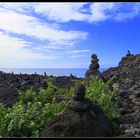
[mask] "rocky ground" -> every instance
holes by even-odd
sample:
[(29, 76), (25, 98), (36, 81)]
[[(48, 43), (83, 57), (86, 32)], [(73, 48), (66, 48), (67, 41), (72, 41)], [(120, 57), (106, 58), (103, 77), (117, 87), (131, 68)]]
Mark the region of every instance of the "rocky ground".
[(120, 136), (135, 137), (140, 137), (140, 54), (136, 55), (131, 55), (131, 54), (122, 58), (120, 62), (118, 67), (111, 68), (104, 72), (103, 73), (104, 78), (107, 80), (114, 76), (116, 77), (116, 82), (111, 86), (115, 89), (116, 88), (118, 88), (120, 92), (119, 93), (116, 97), (115, 99), (118, 105), (121, 115), (122, 115), (120, 119), (119, 134)]
[[(1, 71), (0, 72), (0, 103), (4, 103), (6, 107), (10, 107), (18, 101), (19, 94), (18, 96), (17, 90), (24, 91), (32, 87), (32, 89), (36, 92), (38, 92), (40, 88), (44, 88), (44, 89), (48, 87), (47, 83), (43, 80), (48, 78), (50, 77), (54, 77), (52, 76), (47, 76), (46, 74), (42, 75), (34, 74), (21, 74), (5, 73)], [(72, 85), (70, 84), (72, 83), (71, 80), (74, 79), (79, 79), (75, 77), (71, 75), (72, 76), (67, 76), (55, 77), (55, 80), (53, 84), (59, 87), (66, 88), (67, 88)]]

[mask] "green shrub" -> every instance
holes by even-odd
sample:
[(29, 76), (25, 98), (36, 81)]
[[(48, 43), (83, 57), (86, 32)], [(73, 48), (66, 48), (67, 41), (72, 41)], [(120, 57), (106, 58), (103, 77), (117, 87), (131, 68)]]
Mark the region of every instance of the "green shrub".
[(116, 122), (115, 121), (119, 118), (119, 114), (117, 108), (117, 107), (113, 99), (114, 97), (117, 93), (117, 91), (112, 91), (108, 88), (108, 84), (113, 81), (112, 79), (106, 84), (101, 80), (100, 80), (96, 77), (92, 77), (90, 81), (88, 87), (85, 79), (81, 80), (74, 80), (72, 81), (72, 85), (69, 89), (65, 89), (57, 87), (52, 84), (54, 78), (51, 77), (50, 79), (47, 79), (48, 84), (48, 88), (46, 89), (41, 89), (37, 94), (31, 89), (29, 89), (24, 92), (19, 92), (20, 97), (19, 98), (19, 102), (18, 102), (10, 108), (5, 108), (4, 105), (0, 104), (0, 137), (39, 137), (40, 133), (44, 127), (47, 122), (48, 121), (55, 117), (56, 117), (64, 112), (67, 106), (65, 101), (63, 101), (59, 103), (55, 103), (53, 99), (57, 95), (64, 95), (64, 96), (69, 98), (74, 92), (74, 91), (76, 84), (81, 83), (86, 86), (86, 97), (97, 103), (102, 109), (114, 126), (116, 126)]
[(27, 88), (26, 93), (19, 91), (20, 96), (20, 100), (23, 104), (27, 104), (28, 102), (32, 102), (32, 103), (36, 101), (37, 99), (36, 100), (36, 95), (34, 91), (33, 92), (32, 88), (29, 89), (28, 90)]
[(1, 103), (0, 108), (0, 137), (39, 137), (39, 135), (41, 131), (46, 123), (46, 122), (55, 117), (63, 113), (66, 107), (66, 105), (65, 101), (63, 101), (59, 103), (54, 103), (53, 100), (53, 93), (54, 91), (52, 87), (49, 87), (47, 90), (41, 89), (39, 93), (37, 94), (30, 89), (24, 92), (20, 92), (20, 98), (19, 102), (18, 102), (10, 108), (5, 108)]
[(108, 88), (108, 84), (111, 84), (109, 83), (113, 82), (113, 78), (108, 81), (108, 83), (105, 83), (103, 81), (96, 77), (91, 76), (89, 83), (89, 85), (86, 89), (86, 97), (95, 102), (100, 106), (103, 111), (107, 116), (109, 120), (112, 124), (115, 130), (115, 127), (117, 127), (117, 124), (116, 123), (120, 116), (120, 112), (119, 114), (118, 108), (114, 100), (115, 95), (116, 97), (117, 91), (118, 90), (113, 90), (113, 91)]

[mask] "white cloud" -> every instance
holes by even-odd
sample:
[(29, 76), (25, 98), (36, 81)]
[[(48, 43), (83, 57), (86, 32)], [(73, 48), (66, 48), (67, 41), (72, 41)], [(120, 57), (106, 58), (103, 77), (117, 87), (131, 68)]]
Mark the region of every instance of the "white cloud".
[(31, 50), (32, 42), (28, 42), (22, 39), (16, 37), (12, 37), (5, 33), (1, 32), (0, 33), (0, 64), (1, 68), (7, 68), (11, 67), (15, 68), (22, 67), (28, 67), (32, 68), (33, 67), (37, 67), (41, 65), (43, 68), (42, 64), (36, 63), (42, 61), (48, 62), (56, 59), (57, 58), (57, 54), (52, 52), (51, 50), (46, 51), (45, 52), (43, 48), (39, 48), (38, 47), (39, 51), (34, 51), (36, 50), (32, 49)]
[(48, 19), (50, 20), (54, 20), (58, 22), (68, 22), (72, 20), (81, 21), (83, 21), (87, 19), (87, 15), (83, 13), (84, 9), (83, 6), (87, 4), (88, 3), (41, 3), (34, 6), (34, 8), (35, 12), (39, 13), (43, 15)]
[(26, 13), (26, 11), (27, 9), (29, 13), (29, 10), (28, 10), (30, 7), (31, 9), (34, 4), (32, 3), (33, 4), (29, 3), (13, 3), (15, 4), (9, 3), (0, 3), (0, 9), (4, 11), (10, 10), (21, 13)]
[[(114, 15), (114, 19), (117, 21), (122, 21), (134, 18), (135, 17), (140, 15), (140, 3), (127, 3), (125, 4), (124, 2), (124, 4), (120, 3), (118, 6), (120, 7), (118, 9), (118, 14), (117, 12), (115, 17)], [(122, 9), (123, 7), (123, 10), (119, 10), (120, 9)], [(124, 6), (125, 5), (125, 8)]]
[[(20, 5), (20, 8), (18, 8), (19, 5), (16, 5), (17, 9), (20, 9), (19, 11), (11, 10), (12, 9), (14, 9), (14, 6), (9, 6), (7, 5), (0, 8), (0, 28), (8, 34), (9, 33), (16, 33), (17, 35), (16, 35), (18, 38), (18, 33), (19, 34), (23, 34), (41, 40), (47, 40), (47, 44), (44, 46), (40, 45), (41, 47), (36, 46), (29, 49), (24, 49), (26, 48), (24, 47), (29, 48), (27, 42), (19, 39), (10, 37), (11, 36), (5, 35), (3, 34), (5, 38), (2, 38), (1, 43), (5, 43), (0, 45), (3, 46), (1, 53), (2, 53), (0, 57), (4, 57), (4, 59), (9, 58), (9, 57), (15, 59), (27, 59), (25, 60), (34, 59), (38, 60), (43, 59), (54, 59), (58, 56), (56, 52), (52, 51), (54, 49), (59, 49), (64, 50), (65, 48), (67, 49), (74, 46), (76, 42), (80, 39), (86, 39), (86, 38), (88, 34), (85, 32), (72, 30), (68, 31), (65, 31), (59, 28), (59, 26), (53, 26), (50, 24), (40, 21), (37, 17), (31, 16), (22, 13), (16, 13), (20, 11), (24, 12), (21, 9), (22, 6)], [(7, 54), (7, 52), (10, 52), (11, 50), (11, 54), (12, 55)], [(12, 47), (10, 48), (12, 44), (13, 48)], [(18, 55), (13, 55), (16, 54)], [(12, 52), (11, 49), (12, 48)]]
[[(24, 10), (29, 8), (28, 6), (24, 4), (24, 5), (17, 4), (15, 7), (11, 5), (7, 4), (4, 5), (0, 4), (0, 28), (3, 32), (0, 31), (0, 61), (0, 65), (5, 67), (20, 67), (25, 66), (32, 67), (37, 65), (38, 64), (33, 62), (37, 61), (54, 60), (58, 58), (63, 53), (58, 53), (60, 52), (55, 50), (62, 49), (59, 51), (62, 51), (69, 48), (70, 47), (74, 47), (75, 43), (79, 40), (81, 39), (82, 40), (87, 38), (88, 33), (81, 31), (72, 30), (66, 31), (60, 28), (61, 27), (57, 24), (51, 24), (43, 21), (38, 17), (29, 14)], [(25, 35), (38, 40), (47, 42), (46, 45), (42, 45), (42, 44), (34, 46), (33, 46), (32, 42), (33, 43), (31, 39), (30, 40), (31, 42), (26, 41), (26, 38), (22, 36), (19, 37), (19, 35)], [(10, 34), (8, 33), (15, 33), (14, 36), (16, 37), (10, 36)], [(28, 65), (30, 61), (31, 65)]]
[(134, 18), (135, 17), (140, 15), (140, 3), (132, 3), (126, 2), (128, 3), (122, 2), (113, 2), (115, 3), (111, 2), (113, 3), (94, 3), (90, 6), (91, 14), (92, 12), (91, 16), (88, 21), (92, 23), (94, 22), (98, 22), (103, 21), (110, 19), (116, 21), (122, 21)]
[(103, 21), (109, 18), (110, 18), (111, 15), (106, 12), (114, 9), (112, 8), (115, 8), (116, 4), (114, 3), (93, 3), (90, 7), (91, 15), (89, 19), (87, 20), (90, 22), (94, 22)]
[[(37, 13), (39, 13), (45, 17), (46, 17), (46, 19), (55, 21), (59, 23), (63, 22), (78, 21), (82, 21), (92, 23), (97, 22), (104, 21), (108, 19), (116, 20), (120, 20), (121, 21), (125, 19), (129, 19), (134, 17), (139, 14), (140, 8), (140, 4), (138, 3), (132, 3), (126, 2), (128, 3), (120, 2), (105, 2), (97, 3), (99, 2), (95, 2), (91, 3), (45, 3), (37, 4), (32, 7), (35, 11)], [(125, 6), (127, 10), (125, 12)], [(83, 6), (87, 6), (86, 8)], [(128, 11), (129, 9), (129, 13)]]
[[(131, 19), (140, 14), (140, 3), (128, 3), (126, 7), (124, 3), (13, 3), (15, 4), (7, 3), (2, 3), (0, 6), (0, 51), (0, 66), (11, 65), (15, 62), (16, 66), (16, 60), (24, 62), (33, 62), (40, 60), (51, 60), (60, 58), (60, 55), (67, 55), (72, 58), (84, 57), (84, 54), (89, 52), (91, 50), (85, 49), (78, 49), (75, 44), (79, 41), (87, 38), (88, 33), (84, 31), (72, 30), (64, 30), (63, 28), (65, 25), (62, 24), (72, 21), (77, 21), (81, 22), (94, 23), (111, 19), (117, 21), (122, 21), (125, 19)], [(30, 42), (25, 39), (30, 36), (30, 39), (37, 40), (40, 42), (46, 41), (46, 44), (41, 44), (34, 46), (32, 45), (32, 41)], [(14, 36), (16, 37), (11, 37), (9, 33), (15, 33)], [(24, 37), (22, 36), (19, 37), (18, 35), (24, 35)]]
[(8, 35), (2, 32), (0, 32), (0, 58), (3, 59), (7, 60), (8, 59), (17, 60), (15, 59), (22, 60), (30, 60), (45, 59), (49, 57), (46, 57), (46, 56), (39, 53), (35, 53), (29, 48), (26, 47), (30, 47), (31, 43), (15, 37), (11, 37)]
[(86, 53), (91, 51), (89, 50), (73, 50), (71, 51), (66, 52), (68, 53), (75, 54), (82, 53)]
[[(115, 3), (98, 3), (94, 2), (96, 3), (90, 3), (90, 6), (89, 3), (44, 3), (34, 5), (33, 8), (34, 9), (36, 13), (40, 13), (41, 14), (49, 20), (53, 20), (59, 23), (61, 22), (78, 21), (93, 22), (97, 22), (105, 20), (109, 18), (109, 15), (105, 13), (107, 12), (105, 11), (112, 10), (114, 9), (117, 4)], [(88, 4), (89, 5), (86, 9), (84, 6)]]
[(5, 31), (13, 32), (19, 34), (24, 34), (30, 36), (35, 37), (39, 39), (45, 39), (51, 41), (57, 41), (64, 40), (69, 41), (80, 38), (82, 39), (86, 38), (87, 34), (88, 33), (77, 31), (64, 31), (60, 29), (55, 29), (50, 27), (43, 22), (41, 22), (35, 17), (30, 16), (21, 14), (14, 12), (10, 11), (6, 12), (2, 12), (1, 10), (0, 15), (0, 29), (7, 30)]
[[(11, 14), (15, 14), (13, 12), (16, 12), (16, 14), (22, 14), (23, 21), (26, 22), (32, 22), (31, 26), (36, 28), (36, 29), (32, 35), (30, 30), (28, 34), (35, 36), (35, 33), (39, 32), (40, 38), (44, 39), (44, 35), (46, 35), (46, 39), (49, 36), (45, 34), (44, 32), (42, 36), (38, 30), (40, 29), (40, 28), (44, 30), (44, 27), (46, 32), (50, 32), (51, 35), (55, 35), (58, 33), (66, 34), (58, 30), (55, 33), (54, 29), (49, 27), (50, 25), (43, 24), (36, 17), (32, 17), (31, 11), (33, 11), (40, 16), (44, 16), (47, 19), (52, 21), (56, 21), (57, 23), (73, 21), (80, 21), (89, 22), (91, 23), (103, 21), (109, 19), (118, 20), (129, 19), (134, 17), (139, 14), (140, 8), (140, 4), (138, 3), (132, 3), (126, 2), (128, 3), (120, 2), (105, 2), (97, 3), (99, 2), (87, 3), (88, 2), (80, 3), (62, 3), (57, 3), (18, 3), (10, 4), (8, 3), (0, 4), (0, 11), (6, 12), (12, 12)], [(20, 16), (18, 15), (12, 15), (14, 16)]]

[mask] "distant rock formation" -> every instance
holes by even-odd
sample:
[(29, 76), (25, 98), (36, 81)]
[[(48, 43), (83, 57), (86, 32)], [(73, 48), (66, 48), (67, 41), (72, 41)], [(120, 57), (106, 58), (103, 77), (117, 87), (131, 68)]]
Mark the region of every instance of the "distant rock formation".
[(48, 86), (46, 82), (44, 82), (44, 77), (42, 75), (32, 74), (23, 74), (19, 73), (21, 74), (8, 73), (0, 72), (0, 103), (3, 103), (6, 107), (10, 107), (17, 102), (19, 97), (18, 98), (19, 94), (17, 93), (17, 89), (18, 90), (24, 91), (32, 87), (34, 91), (38, 92), (41, 89), (39, 88), (43, 88), (46, 89)]
[[(18, 99), (19, 93), (18, 95), (17, 90), (25, 91), (26, 90), (32, 87), (32, 89), (36, 92), (37, 92), (42, 88), (47, 89), (48, 85), (48, 84), (43, 80), (48, 78), (51, 76), (47, 76), (46, 72), (44, 72), (44, 75), (39, 75), (35, 73), (36, 74), (14, 74), (13, 72), (11, 73), (5, 73), (1, 71), (0, 72), (0, 103), (5, 103), (3, 104), (7, 107), (10, 107), (18, 101)], [(71, 81), (74, 79), (81, 79), (73, 76), (61, 76), (59, 77), (55, 77), (55, 79), (53, 83), (54, 85), (59, 87), (61, 88), (65, 88), (65, 89), (70, 87), (72, 83)]]
[(131, 56), (132, 55), (130, 51), (131, 50), (128, 50), (126, 56)]
[[(54, 85), (61, 88), (66, 88), (64, 89), (69, 88), (70, 88), (70, 87), (72, 84), (71, 78), (73, 77), (60, 76), (62, 77), (58, 76), (60, 77), (56, 77), (53, 83), (53, 85)], [(74, 76), (73, 78), (75, 78)]]
[(112, 83), (112, 86), (114, 89), (117, 88), (119, 89), (119, 93), (116, 97), (115, 99), (119, 107), (120, 111), (120, 112), (122, 115), (120, 119), (119, 134), (119, 135), (129, 137), (140, 137), (140, 54), (132, 55), (134, 54), (129, 53), (128, 52), (124, 58), (123, 56), (121, 60), (119, 63), (118, 67), (111, 68), (107, 70), (102, 73), (105, 79), (108, 80), (115, 75), (116, 79), (115, 83)]
[(100, 66), (99, 65), (98, 61), (100, 60), (98, 59), (96, 54), (92, 54), (91, 57), (92, 58), (91, 63), (89, 66), (89, 70), (86, 71), (85, 76), (88, 81), (89, 79), (89, 78), (91, 75), (96, 76), (100, 79), (103, 79), (103, 77), (100, 71), (98, 70)]
[(68, 107), (67, 109), (62, 115), (55, 118), (48, 122), (45, 127), (41, 134), (41, 137), (108, 137), (113, 136), (113, 134), (112, 129), (106, 117), (102, 111), (99, 106), (89, 100), (90, 99), (85, 98), (85, 88), (83, 85), (79, 84), (76, 88), (74, 93), (71, 99), (68, 103)]

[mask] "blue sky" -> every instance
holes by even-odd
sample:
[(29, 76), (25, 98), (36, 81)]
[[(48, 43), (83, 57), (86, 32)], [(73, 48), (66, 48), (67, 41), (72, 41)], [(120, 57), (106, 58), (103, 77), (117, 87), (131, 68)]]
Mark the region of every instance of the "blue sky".
[(91, 54), (96, 53), (100, 61), (99, 62), (101, 67), (106, 67), (117, 66), (123, 55), (124, 57), (129, 49), (134, 54), (140, 53), (140, 3), (130, 2), (120, 2), (108, 3), (110, 2), (102, 3), (93, 2), (87, 3), (88, 2), (80, 3), (41, 3), (37, 3), (0, 3), (0, 67), (3, 68), (88, 68), (91, 58), (90, 59)]

